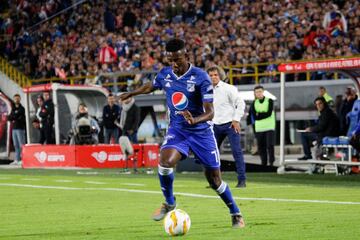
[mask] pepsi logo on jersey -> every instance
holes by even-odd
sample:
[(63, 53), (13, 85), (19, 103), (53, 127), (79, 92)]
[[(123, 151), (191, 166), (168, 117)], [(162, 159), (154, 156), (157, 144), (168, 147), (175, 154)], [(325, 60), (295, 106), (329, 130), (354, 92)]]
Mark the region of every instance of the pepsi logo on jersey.
[(187, 107), (188, 103), (188, 99), (187, 99), (186, 95), (181, 92), (174, 92), (171, 98), (173, 106), (178, 110), (182, 111), (183, 110)]

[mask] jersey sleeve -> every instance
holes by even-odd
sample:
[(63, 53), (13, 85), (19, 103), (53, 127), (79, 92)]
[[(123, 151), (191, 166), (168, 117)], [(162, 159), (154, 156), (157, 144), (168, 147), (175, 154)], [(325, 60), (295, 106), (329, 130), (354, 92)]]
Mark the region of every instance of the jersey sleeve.
[(153, 88), (156, 89), (162, 90), (161, 89), (163, 88), (162, 83), (163, 78), (164, 80), (164, 74), (163, 72), (165, 71), (161, 70), (156, 76), (153, 80), (152, 85), (153, 83)]
[(204, 72), (203, 75), (203, 81), (201, 82), (200, 89), (203, 103), (204, 102), (213, 102), (213, 86), (210, 78), (207, 73)]

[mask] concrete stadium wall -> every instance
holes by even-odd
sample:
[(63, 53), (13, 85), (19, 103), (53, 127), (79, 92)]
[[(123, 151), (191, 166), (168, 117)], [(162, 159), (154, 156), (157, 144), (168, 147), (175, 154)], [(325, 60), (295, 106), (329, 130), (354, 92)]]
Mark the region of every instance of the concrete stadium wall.
[(25, 102), (25, 96), (21, 87), (0, 71), (0, 88), (3, 93), (11, 99), (12, 99), (12, 96), (17, 93), (20, 94), (22, 100), (21, 101), (21, 102), (24, 106)]
[[(313, 104), (313, 100), (318, 96), (318, 91), (320, 86), (324, 86), (327, 90), (329, 94), (333, 97), (334, 101), (337, 95), (344, 95), (346, 87), (350, 85), (355, 87), (353, 81), (349, 79), (342, 79), (340, 80), (328, 80), (310, 81), (288, 82), (285, 85), (286, 88), (285, 93), (285, 105), (286, 109), (296, 110), (303, 109), (315, 109)], [(277, 100), (275, 104), (277, 109), (279, 109), (280, 103), (280, 83), (271, 83), (269, 84), (262, 84), (266, 90), (267, 90), (277, 97)], [(253, 90), (255, 85), (240, 85), (237, 90)]]

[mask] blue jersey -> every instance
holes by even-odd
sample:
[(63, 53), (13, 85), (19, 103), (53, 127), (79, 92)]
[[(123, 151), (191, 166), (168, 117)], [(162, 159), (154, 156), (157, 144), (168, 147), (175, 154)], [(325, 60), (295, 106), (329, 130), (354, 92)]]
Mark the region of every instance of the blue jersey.
[(188, 110), (194, 118), (204, 113), (203, 102), (213, 102), (213, 88), (212, 83), (207, 73), (201, 69), (191, 65), (186, 73), (179, 77), (173, 72), (171, 67), (165, 67), (161, 70), (153, 81), (153, 87), (156, 89), (162, 89), (165, 91), (167, 104), (170, 114), (170, 127), (176, 127), (184, 130), (195, 131), (203, 130), (209, 127), (213, 123), (210, 121), (191, 125), (187, 123), (185, 119), (179, 112), (181, 111)]

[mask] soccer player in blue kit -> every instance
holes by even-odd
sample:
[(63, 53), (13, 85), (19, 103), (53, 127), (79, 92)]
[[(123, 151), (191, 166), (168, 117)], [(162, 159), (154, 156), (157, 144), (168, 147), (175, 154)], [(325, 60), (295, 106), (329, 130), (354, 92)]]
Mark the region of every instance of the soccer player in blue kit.
[(241, 228), (245, 226), (245, 222), (228, 186), (221, 178), (220, 165), (220, 157), (215, 138), (211, 121), (214, 115), (213, 103), (213, 90), (212, 83), (207, 73), (201, 69), (192, 65), (187, 61), (185, 45), (184, 41), (177, 39), (171, 39), (166, 44), (166, 56), (170, 66), (163, 68), (152, 82), (148, 82), (132, 92), (125, 93), (120, 96), (121, 100), (137, 95), (149, 93), (157, 89), (162, 89), (165, 91), (167, 104), (170, 114), (170, 122), (167, 134), (161, 147), (158, 174), (162, 191), (166, 201), (162, 205), (153, 215), (153, 219), (156, 221), (163, 219), (167, 213), (176, 208), (176, 200), (173, 194), (173, 186), (174, 176), (173, 169), (180, 160), (186, 158), (190, 149), (199, 160), (205, 169), (205, 175), (210, 185), (217, 193), (229, 209), (233, 228)]

